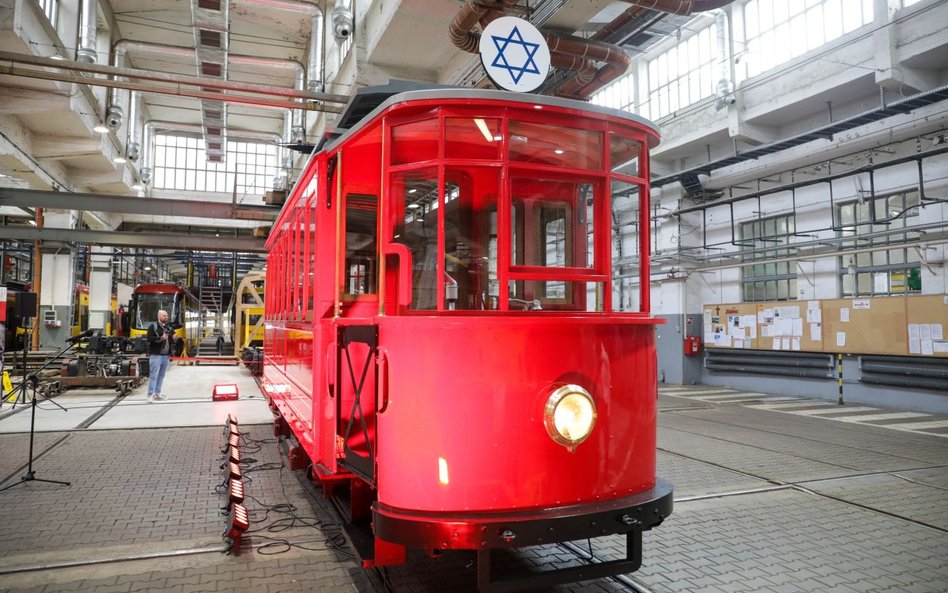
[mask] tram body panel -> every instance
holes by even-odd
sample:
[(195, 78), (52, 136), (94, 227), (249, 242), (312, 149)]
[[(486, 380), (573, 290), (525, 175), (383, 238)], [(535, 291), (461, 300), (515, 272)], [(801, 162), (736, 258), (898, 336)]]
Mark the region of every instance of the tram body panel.
[[(468, 512), (559, 506), (618, 498), (653, 486), (655, 478), (656, 369), (653, 356), (654, 336), (652, 324), (592, 323), (587, 320), (565, 320), (552, 325), (549, 319), (498, 320), (465, 318), (463, 324), (441, 319), (401, 317), (380, 321), (381, 350), (387, 359), (387, 401), (378, 417), (378, 500), (392, 507), (429, 511)], [(544, 426), (544, 404), (556, 386), (570, 383), (582, 385), (594, 396), (598, 418), (591, 436), (572, 452), (551, 439)], [(438, 472), (446, 466), (446, 476)]]

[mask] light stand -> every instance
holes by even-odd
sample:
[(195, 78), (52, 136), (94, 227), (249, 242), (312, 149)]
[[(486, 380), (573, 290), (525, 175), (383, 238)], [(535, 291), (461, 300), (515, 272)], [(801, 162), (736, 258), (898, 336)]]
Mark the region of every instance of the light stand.
[[(65, 485), (70, 486), (70, 482), (36, 478), (33, 468), (33, 456), (35, 429), (35, 420), (37, 404), (37, 396), (36, 391), (39, 373), (72, 349), (78, 341), (77, 336), (64, 348), (28, 377), (24, 376), (24, 381), (16, 388), (23, 390), (24, 402), (26, 397), (26, 386), (28, 382), (32, 384), (31, 420), (29, 446), (29, 451), (27, 472), (22, 476), (19, 481), (4, 487), (0, 488), (0, 492), (24, 483), (34, 481)], [(59, 407), (65, 411), (64, 407), (53, 401)]]

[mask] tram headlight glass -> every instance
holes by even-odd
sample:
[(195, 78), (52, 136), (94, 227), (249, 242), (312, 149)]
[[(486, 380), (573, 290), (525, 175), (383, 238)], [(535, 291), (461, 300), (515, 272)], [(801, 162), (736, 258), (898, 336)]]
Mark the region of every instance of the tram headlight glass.
[(569, 384), (558, 388), (551, 394), (546, 403), (544, 417), (544, 423), (551, 438), (556, 442), (572, 450), (590, 435), (595, 425), (597, 414), (594, 400), (587, 390), (575, 384)]

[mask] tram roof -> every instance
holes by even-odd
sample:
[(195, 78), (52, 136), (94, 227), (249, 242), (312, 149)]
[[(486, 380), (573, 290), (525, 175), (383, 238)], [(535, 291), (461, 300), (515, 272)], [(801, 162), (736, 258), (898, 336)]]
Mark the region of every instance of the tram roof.
[[(480, 101), (499, 101), (556, 107), (582, 111), (626, 120), (644, 127), (654, 133), (649, 136), (649, 148), (656, 146), (660, 135), (658, 127), (651, 121), (632, 113), (575, 100), (539, 95), (494, 90), (447, 87), (441, 87), (392, 93), (385, 89), (398, 90), (398, 86), (385, 85), (378, 87), (367, 87), (359, 91), (368, 101), (357, 101), (358, 94), (348, 104), (341, 121), (356, 120), (351, 127), (322, 147), (323, 151), (331, 151), (341, 144), (384, 111), (395, 105), (419, 101), (468, 99)], [(365, 103), (386, 95), (390, 96), (366, 114)]]
[(134, 292), (139, 294), (150, 293), (162, 293), (183, 292), (183, 288), (174, 283), (159, 283), (155, 284), (142, 284), (135, 287)]

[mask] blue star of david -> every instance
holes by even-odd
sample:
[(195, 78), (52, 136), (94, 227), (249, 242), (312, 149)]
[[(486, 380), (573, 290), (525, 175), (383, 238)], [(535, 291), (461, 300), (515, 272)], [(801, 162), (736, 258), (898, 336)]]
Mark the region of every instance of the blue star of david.
[[(531, 43), (524, 40), (518, 28), (515, 26), (506, 37), (490, 35), (498, 51), (498, 53), (491, 65), (508, 71), (515, 84), (518, 84), (524, 73), (541, 74), (534, 60), (534, 57), (539, 47), (539, 43)], [(518, 45), (522, 46), (527, 55), (525, 62), (520, 66), (510, 65), (504, 52), (511, 45)]]

